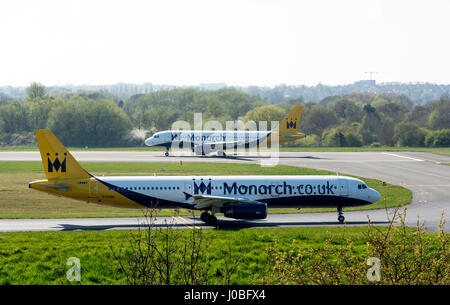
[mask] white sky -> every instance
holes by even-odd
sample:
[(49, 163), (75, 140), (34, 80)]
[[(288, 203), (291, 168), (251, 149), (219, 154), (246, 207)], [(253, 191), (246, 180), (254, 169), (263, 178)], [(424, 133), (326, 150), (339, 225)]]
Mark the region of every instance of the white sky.
[(25, 86), (35, 80), (47, 85), (134, 83), (151, 82), (155, 84), (196, 85), (200, 83), (224, 82), (230, 85), (261, 85), (273, 86), (283, 83), (291, 85), (345, 84), (369, 77), (366, 71), (376, 71), (374, 78), (380, 82), (390, 81), (411, 82), (421, 81), (450, 84), (450, 0), (429, 0), (417, 1), (347, 0), (334, 1), (316, 0), (306, 1), (262, 0), (184, 0), (140, 1), (134, 0), (112, 1), (78, 0), (74, 1), (52, 0), (29, 1), (21, 0), (0, 0), (0, 85)]

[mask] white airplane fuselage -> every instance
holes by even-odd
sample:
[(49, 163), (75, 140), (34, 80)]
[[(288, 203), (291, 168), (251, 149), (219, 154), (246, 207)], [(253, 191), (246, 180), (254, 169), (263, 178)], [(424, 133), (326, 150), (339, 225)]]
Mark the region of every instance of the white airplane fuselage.
[(206, 131), (186, 130), (184, 131), (164, 131), (155, 133), (152, 137), (147, 138), (144, 143), (148, 146), (161, 146), (169, 148), (173, 145), (177, 145), (180, 143), (188, 143), (190, 146), (207, 144), (211, 145), (220, 143), (224, 145), (228, 144), (232, 145), (240, 143), (241, 144), (255, 144), (264, 140), (271, 134), (271, 131)]
[[(197, 209), (196, 201), (219, 199), (230, 199), (223, 202), (233, 205), (233, 199), (237, 203), (241, 201), (266, 203), (269, 208), (302, 208), (309, 207), (313, 208), (326, 207), (350, 207), (370, 204), (379, 200), (380, 194), (375, 190), (368, 187), (366, 183), (358, 179), (344, 176), (265, 176), (163, 176), (135, 177), (95, 177), (99, 182), (104, 184), (112, 191), (119, 192), (126, 197), (143, 205), (152, 206), (159, 208), (173, 208), (178, 207), (182, 208)], [(219, 208), (227, 204), (219, 203)], [(210, 208), (213, 204), (205, 207)]]

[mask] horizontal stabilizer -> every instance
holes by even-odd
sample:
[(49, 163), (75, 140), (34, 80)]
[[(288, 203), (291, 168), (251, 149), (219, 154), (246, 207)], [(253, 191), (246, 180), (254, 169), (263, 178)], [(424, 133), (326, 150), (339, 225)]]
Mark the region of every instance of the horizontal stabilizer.
[(72, 186), (65, 184), (53, 184), (43, 183), (39, 183), (36, 185), (40, 186), (54, 189), (66, 192), (69, 188), (72, 188)]

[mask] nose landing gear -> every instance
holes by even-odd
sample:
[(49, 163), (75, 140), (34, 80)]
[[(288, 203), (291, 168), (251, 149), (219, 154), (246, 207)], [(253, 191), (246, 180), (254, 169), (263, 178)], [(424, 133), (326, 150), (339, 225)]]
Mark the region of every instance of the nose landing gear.
[(337, 209), (338, 213), (339, 217), (338, 215), (338, 220), (340, 223), (344, 223), (345, 219), (344, 215), (343, 217), (343, 212), (342, 207), (338, 207)]

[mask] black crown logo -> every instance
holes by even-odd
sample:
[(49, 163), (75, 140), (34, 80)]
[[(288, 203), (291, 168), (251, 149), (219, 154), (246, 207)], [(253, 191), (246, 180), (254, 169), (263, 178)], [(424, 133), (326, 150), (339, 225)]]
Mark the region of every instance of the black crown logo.
[(292, 121), (292, 117), (289, 123), (288, 119), (286, 122), (286, 128), (288, 129), (292, 128), (296, 129), (296, 122), (297, 124), (296, 120), (295, 122)]
[[(66, 172), (66, 158), (65, 156), (62, 162), (61, 162), (58, 157), (58, 153), (55, 153), (56, 159), (52, 162), (50, 158), (50, 153), (47, 153), (48, 159), (48, 172), (59, 172), (57, 171), (61, 170), (61, 172)], [(66, 154), (68, 153), (64, 153), (64, 156), (68, 155)]]
[(198, 186), (198, 184), (194, 182), (194, 194), (199, 194), (199, 191), (202, 194), (204, 194), (206, 190), (206, 194), (210, 195), (211, 193), (211, 183), (210, 181), (207, 185), (202, 181)]

